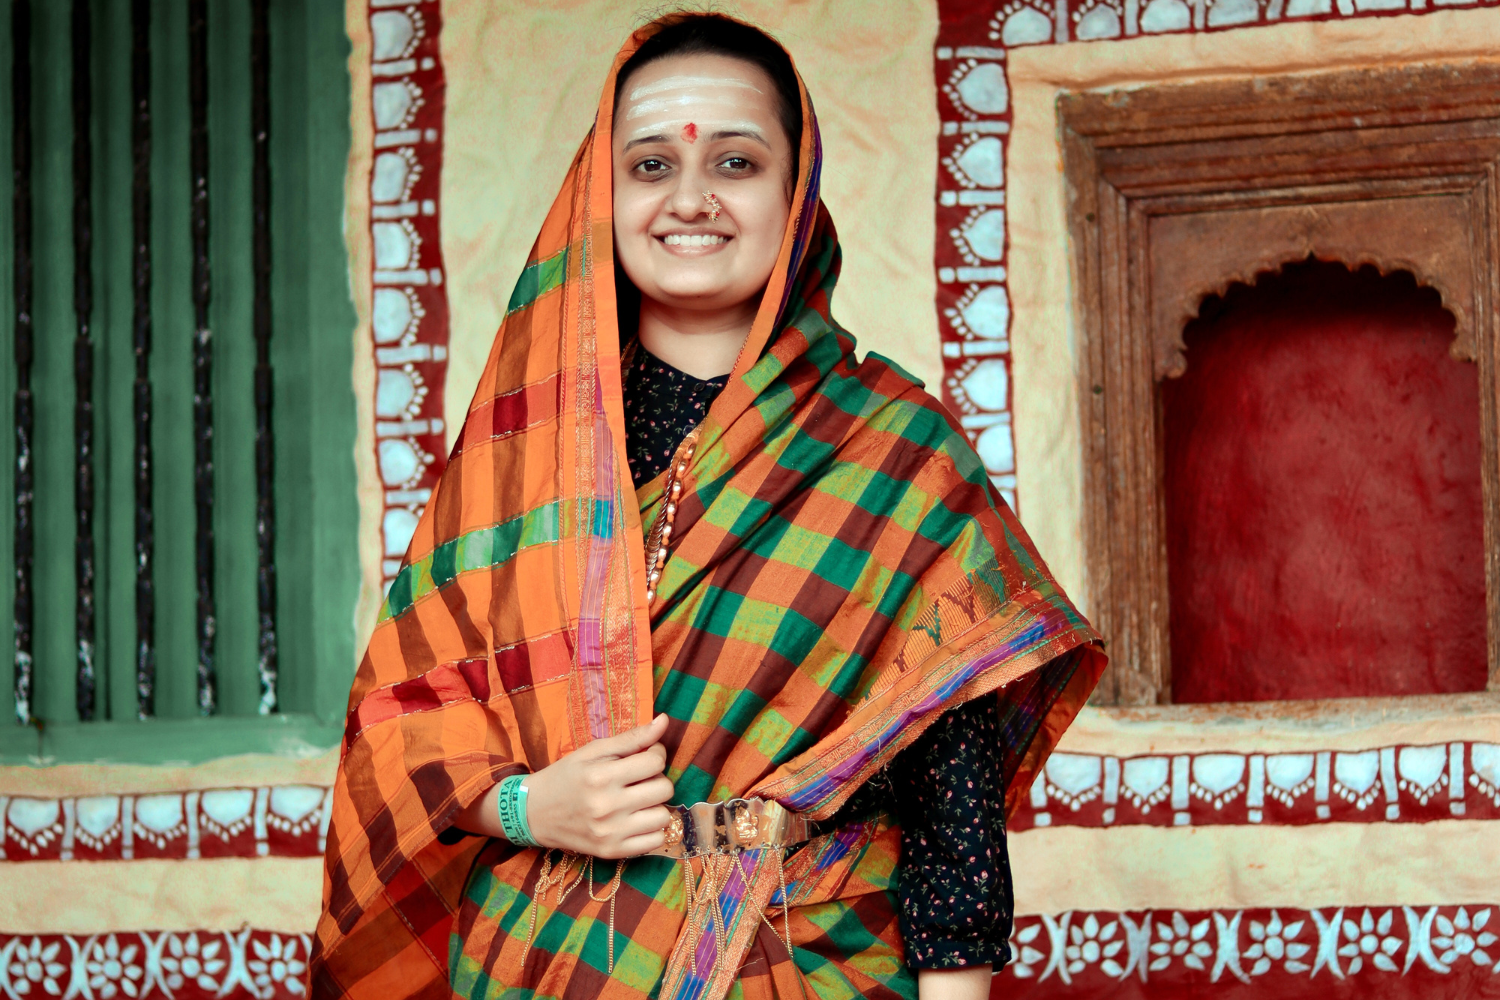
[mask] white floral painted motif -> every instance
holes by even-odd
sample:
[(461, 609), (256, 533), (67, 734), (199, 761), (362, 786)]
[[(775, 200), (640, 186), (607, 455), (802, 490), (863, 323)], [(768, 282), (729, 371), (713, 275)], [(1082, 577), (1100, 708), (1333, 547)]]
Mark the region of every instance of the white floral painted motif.
[(164, 850), (167, 843), (187, 832), (182, 793), (141, 796), (136, 799), (134, 811), (134, 832), (136, 837), (144, 839), (155, 845), (158, 850)]
[(1043, 928), (1040, 921), (1023, 925), (1018, 921), (1015, 927), (1012, 948), (1014, 958), (1011, 964), (1007, 967), (1012, 974), (1019, 978), (1029, 978), (1037, 975), (1035, 967), (1047, 957), (1033, 945)]
[(1342, 935), (1347, 942), (1338, 949), (1337, 955), (1348, 960), (1344, 969), (1350, 976), (1359, 973), (1365, 961), (1369, 960), (1375, 968), (1388, 972), (1397, 972), (1398, 968), (1393, 957), (1405, 942), (1391, 933), (1395, 910), (1387, 910), (1377, 919), (1367, 907), (1357, 923), (1350, 917), (1342, 920)]
[(1075, 15), (1075, 37), (1081, 40), (1101, 40), (1119, 37), (1121, 30), (1121, 20), (1118, 11), (1107, 3), (1100, 3)]
[(1175, 958), (1179, 958), (1186, 967), (1202, 971), (1206, 970), (1205, 959), (1214, 954), (1214, 949), (1205, 939), (1210, 928), (1210, 921), (1207, 917), (1191, 927), (1182, 912), (1173, 912), (1170, 922), (1162, 920), (1155, 924), (1158, 940), (1150, 946), (1150, 952), (1156, 957), (1150, 962), (1149, 971), (1159, 971), (1168, 967)]
[[(250, 942), (256, 957), (247, 962), (248, 969), (253, 974), (255, 983), (265, 997), (273, 996), (275, 988), (280, 987), (295, 995), (301, 995), (305, 990), (301, 975), (306, 971), (305, 961), (298, 958), (300, 940), (291, 936), (283, 938), (278, 934), (273, 934), (269, 942), (263, 945), (259, 940)], [(305, 959), (306, 953), (305, 947), (302, 953)]]
[(213, 938), (201, 944), (197, 933), (193, 932), (183, 936), (172, 934), (167, 937), (166, 953), (160, 959), (164, 982), (172, 990), (178, 989), (188, 982), (193, 982), (206, 991), (218, 991), (220, 987), (215, 977), (225, 968), (226, 962), (220, 955), (223, 949), (223, 941)]
[(1269, 921), (1264, 924), (1254, 920), (1250, 922), (1249, 933), (1254, 943), (1244, 951), (1245, 958), (1255, 960), (1249, 974), (1253, 976), (1262, 975), (1269, 971), (1275, 962), (1283, 962), (1287, 972), (1296, 973), (1307, 971), (1312, 967), (1301, 961), (1311, 949), (1310, 945), (1296, 940), (1306, 924), (1301, 920), (1284, 925), (1277, 912), (1273, 910)]
[(1399, 787), (1413, 795), (1423, 806), (1447, 784), (1448, 749), (1444, 744), (1435, 746), (1405, 747), (1399, 751), (1397, 768), (1399, 777)]
[(88, 986), (101, 1000), (111, 1000), (121, 993), (132, 998), (140, 996), (144, 968), (135, 962), (140, 949), (138, 944), (120, 945), (115, 934), (110, 934), (101, 942), (94, 938), (85, 947), (85, 968), (88, 975)]
[(1005, 257), (1005, 210), (1001, 208), (976, 208), (969, 214), (961, 225), (950, 230), (950, 236), (964, 261), (971, 265), (998, 262)]
[(401, 346), (408, 347), (415, 343), (421, 320), (427, 314), (411, 288), (376, 288), (373, 294), (372, 318), (373, 334), (377, 344), (384, 345), (399, 342)]
[(997, 63), (966, 60), (956, 65), (943, 89), (958, 110), (971, 119), (980, 115), (1002, 115), (1008, 109), (1009, 91), (1003, 66)]
[(415, 8), (404, 11), (383, 11), (372, 13), (370, 19), (372, 38), (372, 59), (379, 61), (399, 59), (412, 55), (425, 34), (424, 20)]
[(967, 371), (960, 369), (957, 382), (964, 396), (979, 409), (1003, 409), (1008, 401), (1009, 375), (1006, 363), (1003, 359), (991, 358), (971, 365)]
[(376, 397), (376, 415), (384, 419), (414, 419), (419, 415), (429, 390), (423, 378), (414, 365), (409, 364), (399, 368), (382, 368), (378, 370)]
[(1123, 968), (1114, 958), (1126, 945), (1123, 939), (1115, 940), (1120, 925), (1116, 919), (1102, 926), (1094, 914), (1088, 914), (1081, 925), (1074, 923), (1069, 930), (1069, 943), (1066, 947), (1065, 954), (1068, 960), (1068, 971), (1073, 974), (1080, 972), (1088, 965), (1098, 963), (1102, 971), (1117, 978), (1123, 975)]
[(225, 840), (232, 839), (252, 824), (252, 810), (255, 793), (250, 789), (218, 789), (204, 792), (200, 799), (201, 821), (204, 828)]
[(1047, 789), (1052, 798), (1065, 804), (1073, 811), (1078, 811), (1082, 805), (1099, 797), (1102, 791), (1102, 758), (1092, 755), (1054, 753), (1049, 757), (1044, 770)]
[(1380, 794), (1377, 782), (1379, 774), (1379, 751), (1370, 750), (1359, 752), (1343, 752), (1335, 754), (1333, 768), (1334, 774), (1333, 791), (1343, 799), (1353, 803), (1362, 811)]
[(380, 130), (393, 130), (407, 127), (415, 120), (417, 113), (424, 104), (421, 88), (408, 79), (395, 82), (375, 84), (372, 88), (371, 101), (376, 127)]
[(396, 150), (381, 153), (375, 159), (371, 174), (371, 200), (378, 203), (404, 202), (408, 199), (422, 173), (422, 168), (412, 147), (402, 147)]
[(376, 269), (395, 272), (419, 267), (423, 240), (410, 220), (402, 219), (394, 222), (376, 222), (371, 225), (374, 260)]
[(1008, 350), (1008, 327), (1010, 312), (1008, 296), (1004, 286), (1000, 285), (979, 286), (971, 285), (958, 301), (955, 307), (945, 310), (945, 314), (960, 333), (994, 342), (993, 348), (998, 354)]
[(1310, 753), (1300, 754), (1280, 754), (1268, 755), (1265, 759), (1266, 793), (1287, 807), (1292, 807), (1298, 798), (1313, 788), (1315, 755)]
[(966, 188), (1000, 188), (1004, 185), (1003, 145), (1000, 139), (994, 136), (983, 136), (971, 139), (943, 161), (953, 179)]
[(1460, 907), (1452, 920), (1439, 913), (1435, 919), (1435, 926), (1439, 934), (1432, 936), (1434, 950), (1443, 949), (1437, 960), (1446, 965), (1451, 966), (1466, 959), (1481, 967), (1490, 967), (1493, 963), (1493, 958), (1485, 949), (1493, 945), (1497, 939), (1495, 934), (1484, 930), (1491, 916), (1491, 909), (1487, 908), (1476, 912), (1472, 920), (1465, 907)]
[(1164, 757), (1138, 757), (1125, 760), (1122, 769), (1123, 794), (1142, 814), (1149, 814), (1151, 807), (1166, 800), (1171, 794), (1169, 782), (1169, 759)]
[(1496, 806), (1500, 806), (1500, 744), (1480, 743), (1472, 743), (1470, 751), (1470, 770), (1469, 781), (1472, 787), (1491, 798)]
[(324, 802), (326, 789), (314, 786), (278, 786), (271, 789), (269, 799), (268, 825), (295, 836), (312, 829), (320, 821), (320, 809)]
[(1014, 0), (999, 11), (990, 24), (990, 39), (1002, 42), (1007, 47), (1050, 42), (1053, 38), (1054, 28), (1052, 20), (1049, 16), (1033, 7)]
[(75, 810), (76, 821), (74, 835), (79, 842), (92, 850), (101, 851), (115, 840), (121, 832), (120, 815), (120, 798), (116, 796), (81, 797), (76, 801)]
[(1137, 972), (1142, 983), (1147, 980), (1147, 963), (1151, 941), (1152, 914), (1148, 913), (1143, 916), (1140, 924), (1136, 924), (1126, 912), (1118, 914), (1127, 946), (1127, 951), (1124, 965), (1116, 977), (1122, 980), (1129, 977), (1132, 972)]
[(17, 939), (8, 950), (10, 954), (0, 964), (4, 966), (9, 978), (9, 991), (18, 996), (31, 996), (33, 988), (39, 988), (38, 996), (44, 994), (57, 996), (62, 994), (62, 977), (66, 970), (64, 963), (58, 960), (62, 942), (56, 941), (44, 946), (38, 937), (33, 937), (28, 946)]
[(63, 834), (62, 810), (59, 800), (16, 797), (11, 799), (3, 819), (8, 826), (7, 838), (20, 846), (25, 851), (34, 857), (56, 840)]
[(1227, 753), (1209, 753), (1198, 755), (1192, 759), (1190, 793), (1201, 800), (1212, 802), (1215, 810), (1220, 810), (1224, 805), (1238, 797), (1245, 789), (1244, 777), (1246, 766), (1246, 755)]

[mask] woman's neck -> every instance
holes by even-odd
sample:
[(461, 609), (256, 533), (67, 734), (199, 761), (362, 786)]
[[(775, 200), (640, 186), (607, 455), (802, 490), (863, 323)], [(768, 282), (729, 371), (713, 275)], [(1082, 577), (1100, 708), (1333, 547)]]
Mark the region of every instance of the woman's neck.
[(729, 374), (752, 326), (761, 297), (756, 296), (741, 305), (724, 310), (702, 311), (678, 309), (646, 299), (642, 300), (638, 333), (641, 345), (660, 360), (694, 377), (705, 380)]

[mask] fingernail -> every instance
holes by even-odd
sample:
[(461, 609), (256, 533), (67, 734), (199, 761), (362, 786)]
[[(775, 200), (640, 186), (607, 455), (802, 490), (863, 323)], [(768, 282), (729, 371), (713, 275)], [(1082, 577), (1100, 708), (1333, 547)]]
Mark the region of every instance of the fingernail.
[(666, 713), (659, 713), (653, 720), (653, 724), (666, 718), (667, 717)]

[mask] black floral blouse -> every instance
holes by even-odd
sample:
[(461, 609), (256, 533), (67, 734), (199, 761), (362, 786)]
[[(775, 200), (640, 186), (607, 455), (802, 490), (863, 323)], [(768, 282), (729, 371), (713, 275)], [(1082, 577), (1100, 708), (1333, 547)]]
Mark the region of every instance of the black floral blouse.
[[(902, 828), (902, 855), (895, 886), (900, 902), (899, 920), (908, 964), (916, 968), (950, 968), (989, 964), (1000, 966), (1009, 961), (1013, 902), (1012, 885), (1005, 840), (1003, 797), (996, 746), (999, 736), (997, 701), (983, 696), (947, 712), (883, 772), (861, 787), (828, 825), (839, 825), (883, 813), (895, 816)], [(624, 372), (623, 387), (628, 462), (637, 488), (666, 470), (680, 441), (706, 416), (709, 406), (727, 383), (727, 376), (702, 381), (657, 359), (637, 344)]]

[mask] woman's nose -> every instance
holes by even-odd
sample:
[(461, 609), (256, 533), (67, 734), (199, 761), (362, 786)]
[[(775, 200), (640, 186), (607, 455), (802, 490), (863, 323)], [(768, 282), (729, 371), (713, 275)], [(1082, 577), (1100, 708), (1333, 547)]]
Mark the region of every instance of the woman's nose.
[(701, 176), (699, 171), (685, 169), (680, 173), (678, 183), (671, 196), (668, 207), (673, 214), (685, 221), (691, 221), (708, 211), (703, 191), (707, 190), (706, 180)]

